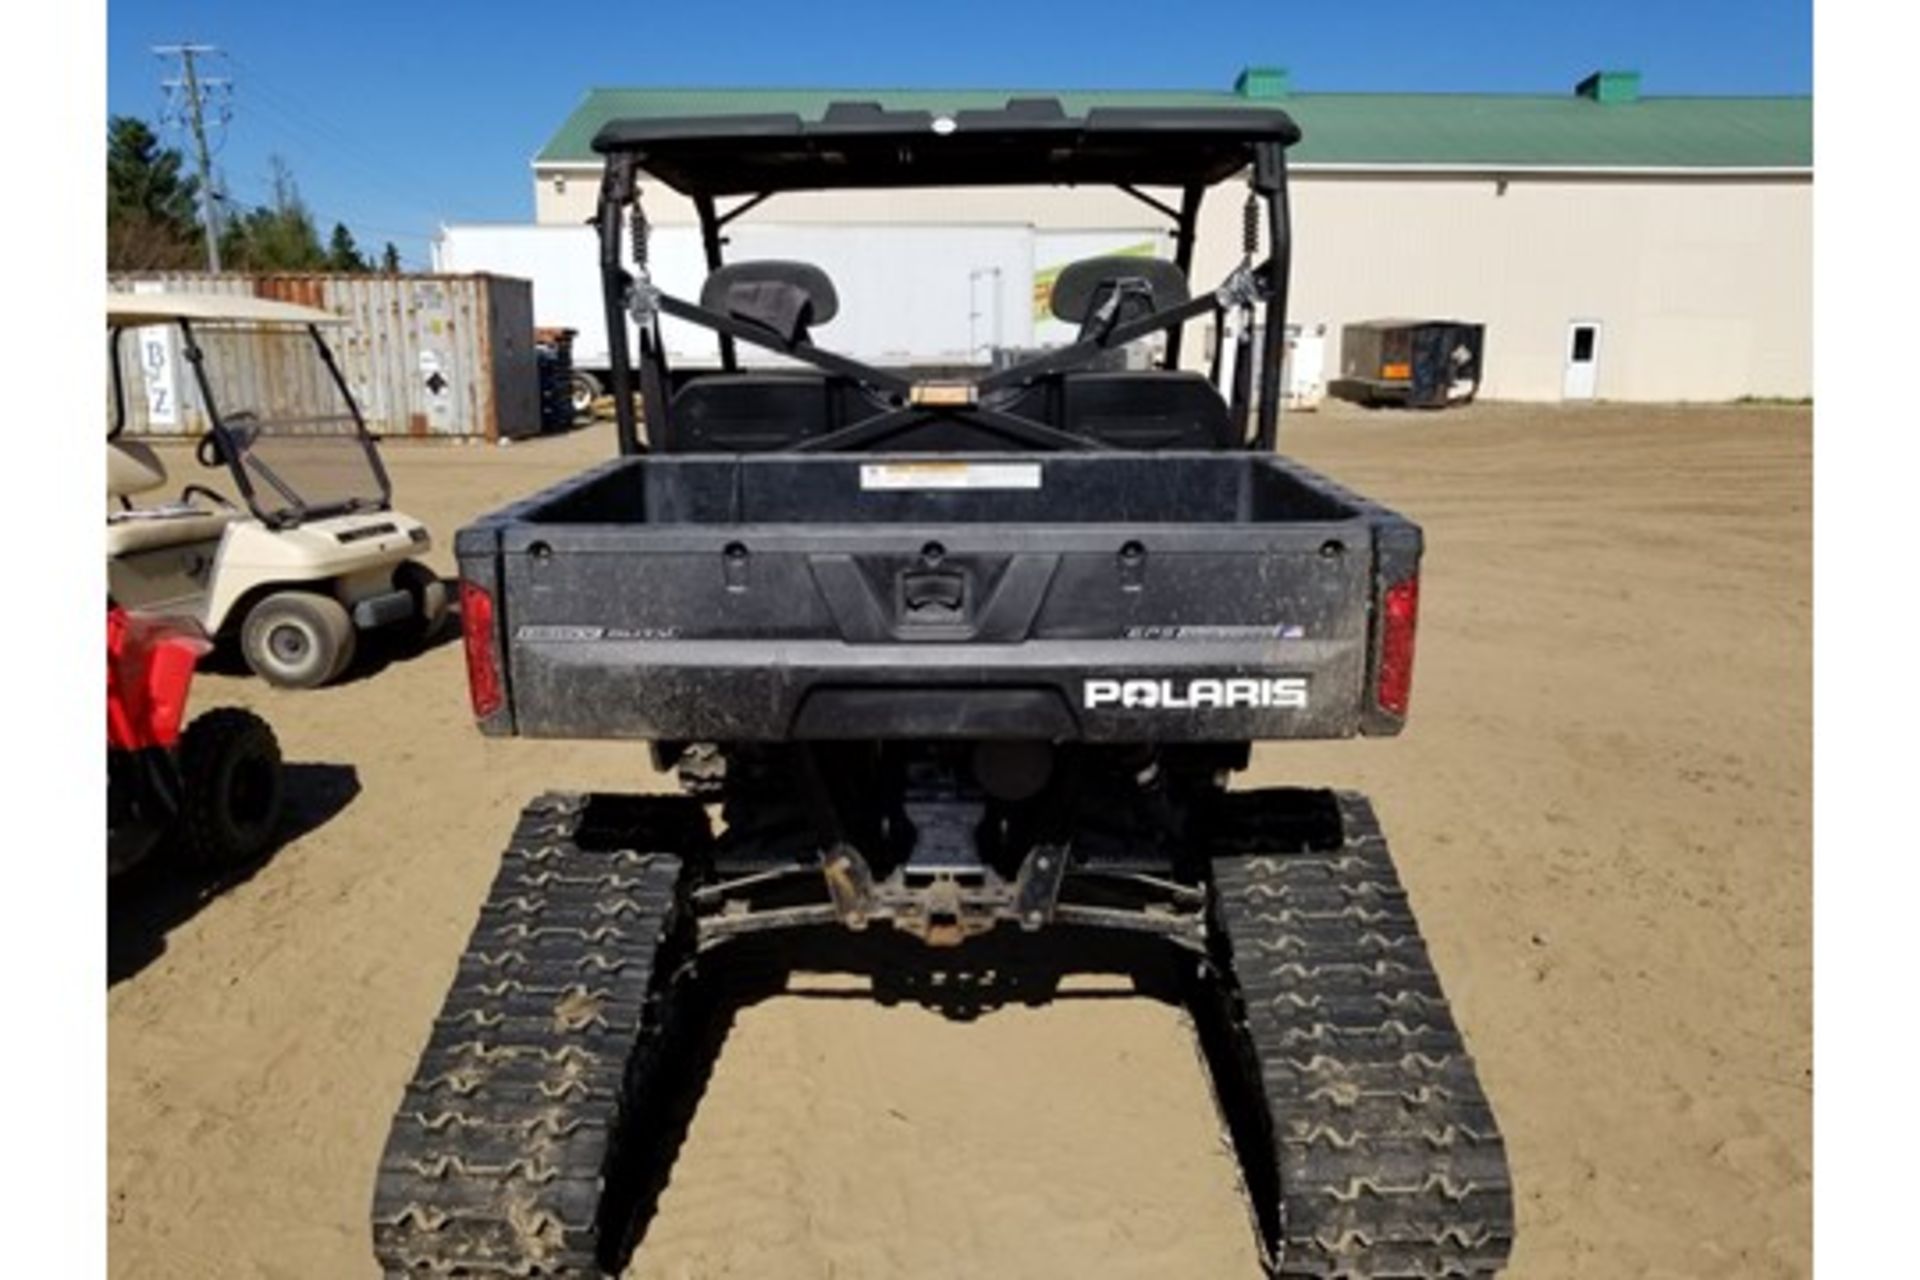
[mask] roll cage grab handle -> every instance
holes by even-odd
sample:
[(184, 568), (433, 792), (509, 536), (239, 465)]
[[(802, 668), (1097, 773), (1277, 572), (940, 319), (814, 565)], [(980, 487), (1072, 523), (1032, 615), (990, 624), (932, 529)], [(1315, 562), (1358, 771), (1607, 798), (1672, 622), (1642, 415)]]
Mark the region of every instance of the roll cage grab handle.
[[(698, 305), (658, 290), (647, 273), (645, 224), (637, 183), (637, 158), (631, 154), (612, 154), (605, 167), (595, 216), (619, 448), (626, 455), (645, 452), (633, 407), (634, 369), (628, 339), (628, 316), (638, 320), (640, 392), (651, 437), (662, 439), (669, 428), (667, 360), (658, 319), (664, 313), (718, 334), (723, 369), (738, 370), (736, 343), (745, 342), (853, 380), (883, 411), (880, 415), (802, 443), (798, 450), (821, 451), (871, 443), (939, 414), (957, 415), (987, 429), (1041, 448), (1108, 448), (1103, 442), (1004, 411), (1004, 401), (1038, 378), (1078, 366), (1099, 353), (1166, 330), (1166, 366), (1178, 365), (1183, 325), (1208, 311), (1220, 316), (1232, 308), (1261, 311), (1260, 389), (1252, 439), (1247, 438), (1247, 404), (1232, 404), (1236, 431), (1250, 451), (1271, 452), (1276, 444), (1291, 251), (1284, 148), (1272, 142), (1253, 144), (1249, 189), (1264, 206), (1270, 255), (1257, 264), (1242, 263), (1218, 288), (973, 381), (965, 402), (917, 405), (911, 380), (770, 329)], [(1187, 186), (1177, 211), (1128, 185), (1121, 189), (1175, 220), (1175, 265), (1189, 275), (1197, 221), (1205, 186)], [(709, 194), (694, 197), (709, 272), (721, 266), (724, 226), (773, 195), (763, 191), (721, 214)], [(624, 218), (632, 218), (636, 275), (621, 265)]]

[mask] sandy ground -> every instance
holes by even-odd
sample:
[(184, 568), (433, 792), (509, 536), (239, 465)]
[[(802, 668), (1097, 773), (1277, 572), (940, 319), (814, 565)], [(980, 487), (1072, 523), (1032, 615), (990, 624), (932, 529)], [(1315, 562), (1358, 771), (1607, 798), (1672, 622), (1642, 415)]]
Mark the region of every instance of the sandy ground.
[[(1289, 421), (1289, 450), (1421, 521), (1429, 542), (1413, 725), (1402, 739), (1263, 749), (1252, 777), (1357, 786), (1373, 793), (1510, 1145), (1520, 1204), (1514, 1277), (1781, 1277), (1810, 1275), (1810, 422), (1806, 409), (1570, 410), (1483, 406), (1438, 416), (1330, 411)], [(517, 808), (540, 788), (659, 788), (633, 746), (485, 741), (469, 727), (457, 644), (373, 660), (357, 680), (319, 693), (279, 694), (246, 677), (202, 679), (195, 705), (249, 704), (269, 716), (296, 771), (299, 835), (240, 881), (195, 893), (144, 877), (111, 897), (109, 1240), (115, 1277), (350, 1277), (374, 1274), (365, 1220), (386, 1123), (425, 1036)], [(731, 1027), (631, 1276), (1251, 1276), (1255, 1250), (1199, 1061), (1178, 1011), (1109, 984), (1077, 984), (1043, 1007), (1005, 1006), (961, 1022), (910, 1002), (883, 1008), (832, 982), (749, 1005)], [(400, 503), (442, 533), (433, 561), (450, 571), (450, 533), (463, 520), (607, 454), (607, 431), (510, 447), (389, 448)]]

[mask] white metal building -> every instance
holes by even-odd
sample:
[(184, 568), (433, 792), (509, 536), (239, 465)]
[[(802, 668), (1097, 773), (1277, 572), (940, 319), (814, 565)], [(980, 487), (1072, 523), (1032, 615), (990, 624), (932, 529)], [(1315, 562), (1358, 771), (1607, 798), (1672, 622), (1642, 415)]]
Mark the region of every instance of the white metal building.
[[(1634, 72), (1597, 73), (1562, 95), (1376, 95), (1291, 93), (1284, 71), (1249, 68), (1229, 92), (1174, 92), (597, 89), (590, 92), (532, 163), (538, 223), (576, 226), (592, 215), (600, 168), (589, 142), (602, 123), (620, 117), (785, 112), (816, 118), (831, 101), (877, 101), (891, 109), (953, 110), (1002, 104), (1010, 97), (1055, 96), (1071, 114), (1099, 105), (1194, 105), (1270, 102), (1293, 114), (1306, 136), (1290, 153), (1295, 244), (1290, 318), (1328, 326), (1327, 375), (1338, 369), (1340, 325), (1383, 316), (1437, 316), (1486, 323), (1485, 396), (1510, 399), (1713, 400), (1811, 395), (1812, 111), (1811, 98), (1644, 97)], [(983, 190), (782, 194), (734, 225), (742, 241), (755, 220), (801, 225), (924, 224), (1031, 228), (1037, 244), (1104, 243), (1159, 225), (1153, 212), (1120, 190)], [(1221, 189), (1204, 206), (1194, 273), (1197, 287), (1217, 283), (1239, 256), (1240, 199)], [(693, 225), (692, 205), (658, 184), (645, 184), (647, 212), (657, 227)], [(928, 255), (923, 293), (940, 294), (934, 275), (981, 268)], [(1210, 349), (1209, 334), (1186, 348), (1197, 365)], [(1059, 248), (1030, 253), (1037, 272)]]

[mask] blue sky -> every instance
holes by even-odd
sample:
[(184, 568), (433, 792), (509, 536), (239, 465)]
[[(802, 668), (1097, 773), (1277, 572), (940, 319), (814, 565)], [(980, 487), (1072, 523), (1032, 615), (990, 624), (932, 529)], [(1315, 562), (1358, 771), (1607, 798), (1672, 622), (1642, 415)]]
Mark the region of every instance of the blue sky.
[(797, 3), (721, 2), (590, 4), (335, 0), (325, 5), (199, 0), (111, 0), (108, 11), (108, 111), (157, 120), (166, 104), (159, 82), (178, 72), (149, 46), (188, 40), (222, 47), (204, 73), (231, 80), (231, 120), (216, 131), (218, 165), (234, 198), (251, 204), (267, 199), (271, 155), (282, 156), (323, 228), (344, 220), (365, 247), (393, 239), (409, 264), (424, 265), (433, 229), (442, 221), (531, 219), (530, 159), (589, 86), (622, 84), (1225, 88), (1247, 63), (1288, 66), (1298, 91), (1561, 92), (1599, 66), (1639, 68), (1646, 94), (1774, 94), (1812, 91), (1811, 0), (1613, 0), (1604, 6), (1499, 0), (1457, 6), (1377, 0), (1363, 6), (1216, 0), (1184, 4), (1096, 3)]

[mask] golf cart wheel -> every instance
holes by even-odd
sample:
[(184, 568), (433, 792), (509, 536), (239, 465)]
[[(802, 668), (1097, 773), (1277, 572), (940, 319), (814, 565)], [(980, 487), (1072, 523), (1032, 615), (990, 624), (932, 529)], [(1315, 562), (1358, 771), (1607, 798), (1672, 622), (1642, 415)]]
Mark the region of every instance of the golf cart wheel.
[(575, 420), (588, 415), (592, 412), (593, 402), (604, 393), (599, 378), (586, 370), (571, 370), (568, 376), (568, 391), (570, 408)]
[(210, 869), (230, 867), (250, 862), (266, 851), (279, 824), (285, 796), (281, 752), (270, 726), (254, 713), (236, 708), (218, 708), (198, 716), (182, 734), (179, 751), (182, 795), (178, 832), (180, 853), (194, 865)]
[(346, 670), (355, 652), (356, 632), (346, 608), (331, 597), (300, 591), (283, 591), (262, 599), (249, 611), (241, 631), (241, 649), (250, 668), (270, 683), (283, 688), (312, 688), (322, 686)]
[(396, 567), (393, 580), (395, 587), (407, 592), (414, 604), (414, 613), (407, 626), (412, 635), (423, 643), (436, 636), (447, 615), (450, 597), (447, 582), (424, 563), (416, 560), (407, 560)]

